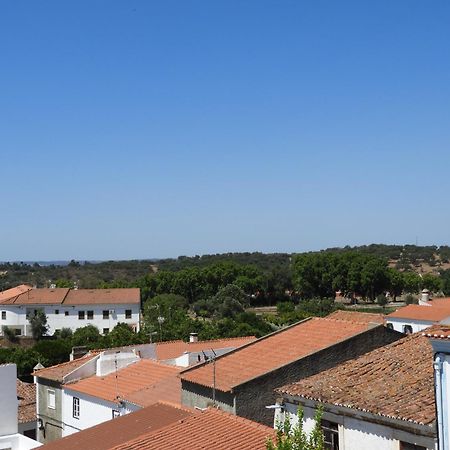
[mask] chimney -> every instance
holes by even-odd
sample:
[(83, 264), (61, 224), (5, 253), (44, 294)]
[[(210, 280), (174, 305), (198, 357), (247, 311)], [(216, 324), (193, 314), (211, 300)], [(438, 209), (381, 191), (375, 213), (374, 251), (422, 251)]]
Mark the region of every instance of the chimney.
[(72, 361), (80, 358), (84, 356), (88, 353), (88, 350), (86, 346), (75, 346), (77, 347), (72, 347), (72, 351), (70, 355), (70, 361)]
[(429, 302), (430, 294), (430, 293), (428, 289), (423, 289), (419, 300), (419, 305), (429, 305), (428, 300)]
[(189, 340), (189, 342), (193, 343), (194, 342), (198, 342), (198, 333), (190, 333)]

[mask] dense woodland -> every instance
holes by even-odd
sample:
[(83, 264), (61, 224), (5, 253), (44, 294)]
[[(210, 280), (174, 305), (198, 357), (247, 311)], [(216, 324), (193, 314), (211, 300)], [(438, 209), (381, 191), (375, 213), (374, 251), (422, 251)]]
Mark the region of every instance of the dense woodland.
[[(72, 261), (66, 266), (13, 263), (0, 264), (0, 288), (5, 289), (23, 283), (44, 287), (50, 286), (69, 287), (76, 285), (81, 288), (138, 287), (142, 290), (143, 325), (140, 333), (133, 333), (125, 324), (119, 324), (108, 336), (101, 336), (95, 327), (87, 326), (72, 333), (64, 328), (58, 336), (45, 337), (45, 315), (40, 324), (37, 317), (36, 345), (26, 350), (7, 333), (8, 348), (0, 348), (0, 363), (8, 361), (17, 362), (20, 375), (26, 375), (37, 362), (48, 365), (67, 360), (72, 345), (85, 345), (90, 348), (103, 348), (144, 342), (187, 338), (190, 332), (198, 332), (201, 339), (247, 335), (261, 336), (288, 324), (312, 315), (324, 316), (337, 307), (333, 300), (338, 289), (345, 296), (357, 298), (359, 302), (378, 302), (380, 307), (385, 307), (387, 292), (392, 300), (403, 294), (408, 301), (414, 301), (421, 289), (427, 288), (437, 295), (450, 295), (450, 271), (447, 267), (450, 251), (448, 247), (428, 247), (373, 245), (355, 248), (329, 249), (325, 251), (293, 254), (232, 253), (150, 261), (125, 261), (92, 263)], [(267, 305), (277, 305), (278, 315), (269, 314), (258, 316), (247, 309)]]

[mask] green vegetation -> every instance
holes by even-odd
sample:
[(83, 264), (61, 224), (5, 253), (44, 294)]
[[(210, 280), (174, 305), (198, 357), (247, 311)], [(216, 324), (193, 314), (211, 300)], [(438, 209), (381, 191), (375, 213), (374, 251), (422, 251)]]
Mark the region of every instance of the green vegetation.
[(314, 427), (310, 434), (306, 433), (303, 427), (304, 412), (302, 408), (299, 407), (297, 415), (297, 423), (294, 427), (290, 421), (288, 414), (283, 423), (277, 423), (277, 434), (276, 441), (274, 444), (270, 438), (266, 444), (266, 450), (324, 450), (324, 437), (321, 426), (321, 422), (323, 413), (323, 409), (319, 407), (314, 418)]

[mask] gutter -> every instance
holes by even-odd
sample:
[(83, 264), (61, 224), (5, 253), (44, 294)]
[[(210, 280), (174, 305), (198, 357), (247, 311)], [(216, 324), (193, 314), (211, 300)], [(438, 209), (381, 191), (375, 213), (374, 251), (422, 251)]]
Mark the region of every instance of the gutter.
[(447, 433), (446, 427), (447, 421), (447, 408), (443, 407), (446, 389), (446, 383), (444, 375), (443, 364), (445, 357), (442, 353), (437, 353), (434, 360), (435, 384), (436, 405), (437, 413), (438, 437), (438, 446), (439, 450), (448, 450)]

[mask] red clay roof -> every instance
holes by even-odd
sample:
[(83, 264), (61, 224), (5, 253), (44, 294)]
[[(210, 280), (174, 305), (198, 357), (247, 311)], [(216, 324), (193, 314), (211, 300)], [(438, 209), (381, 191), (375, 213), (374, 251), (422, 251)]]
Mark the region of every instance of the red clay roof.
[(448, 307), (450, 304), (450, 297), (440, 297), (442, 298), (438, 298), (430, 299), (428, 302), (429, 305), (439, 306)]
[(140, 288), (115, 288), (113, 289), (84, 289), (70, 290), (64, 302), (64, 305), (98, 304), (140, 304)]
[(85, 364), (92, 359), (98, 356), (98, 354), (89, 354), (87, 355), (75, 360), (66, 362), (46, 368), (40, 369), (36, 371), (31, 374), (38, 377), (55, 381), (60, 382), (64, 382), (64, 377), (68, 375), (78, 368)]
[(428, 339), (417, 333), (330, 369), (278, 389), (277, 392), (321, 402), (363, 411), (382, 416), (428, 425), (432, 425), (435, 420), (435, 407), (433, 361), (433, 351)]
[(181, 402), (181, 385), (178, 376), (180, 369), (179, 367), (166, 365), (152, 360), (143, 359), (122, 369), (117, 372), (117, 378), (115, 373), (100, 377), (95, 375), (81, 380), (74, 383), (66, 384), (64, 388), (74, 391), (113, 402), (117, 401), (117, 397), (137, 404), (141, 406), (146, 406), (157, 402), (163, 400), (179, 403)]
[(350, 321), (354, 322), (367, 323), (365, 324), (373, 323), (384, 324), (384, 314), (368, 313), (364, 312), (341, 310), (339, 310), (334, 312), (326, 317), (332, 319)]
[[(27, 289), (29, 286), (22, 285), (15, 288), (0, 293), (0, 303), (4, 304), (31, 305), (62, 304), (72, 306), (72, 305), (97, 304), (140, 304), (140, 288), (91, 289), (47, 288)], [(12, 296), (8, 291), (14, 291)]]
[(180, 340), (156, 343), (156, 356), (158, 360), (172, 359), (180, 356), (185, 352), (197, 352), (206, 351), (211, 349), (236, 348), (256, 340), (256, 336), (249, 336), (245, 337), (241, 337), (222, 339), (193, 342), (185, 342)]
[(27, 285), (22, 284), (16, 287), (0, 292), (0, 304), (4, 303), (7, 301), (11, 302), (12, 301), (19, 295), (27, 291), (32, 289), (32, 287)]
[(396, 311), (386, 316), (387, 320), (391, 318), (399, 318), (406, 319), (419, 320), (433, 322), (437, 322), (443, 320), (448, 317), (450, 317), (450, 307), (433, 306), (417, 305), (407, 305), (407, 306), (400, 308)]
[(18, 410), (18, 423), (24, 423), (31, 422), (36, 420), (36, 386), (32, 383), (27, 383), (20, 381), (22, 380), (17, 379), (17, 396), (19, 401)]
[(450, 326), (440, 325), (435, 325), (433, 326), (428, 328), (422, 332), (422, 335), (428, 337), (436, 339), (444, 339), (442, 340), (450, 339)]
[(183, 419), (158, 430), (139, 437), (133, 440), (116, 446), (113, 450), (173, 450), (177, 449), (196, 450), (261, 450), (266, 449), (266, 442), (268, 437), (275, 438), (275, 433), (274, 429), (216, 409), (209, 409), (205, 411), (197, 411)]
[(39, 448), (46, 450), (109, 450), (115, 446), (122, 444), (139, 436), (163, 428), (170, 424), (181, 420), (193, 415), (193, 410), (162, 403), (158, 403), (127, 415), (119, 417), (81, 431), (66, 437), (54, 441)]
[[(249, 380), (262, 375), (308, 355), (368, 330), (368, 324), (337, 320), (326, 318), (311, 318), (259, 339), (247, 345), (216, 358), (216, 388), (225, 392)], [(212, 387), (213, 377), (213, 366), (210, 362), (181, 372), (181, 379)]]

